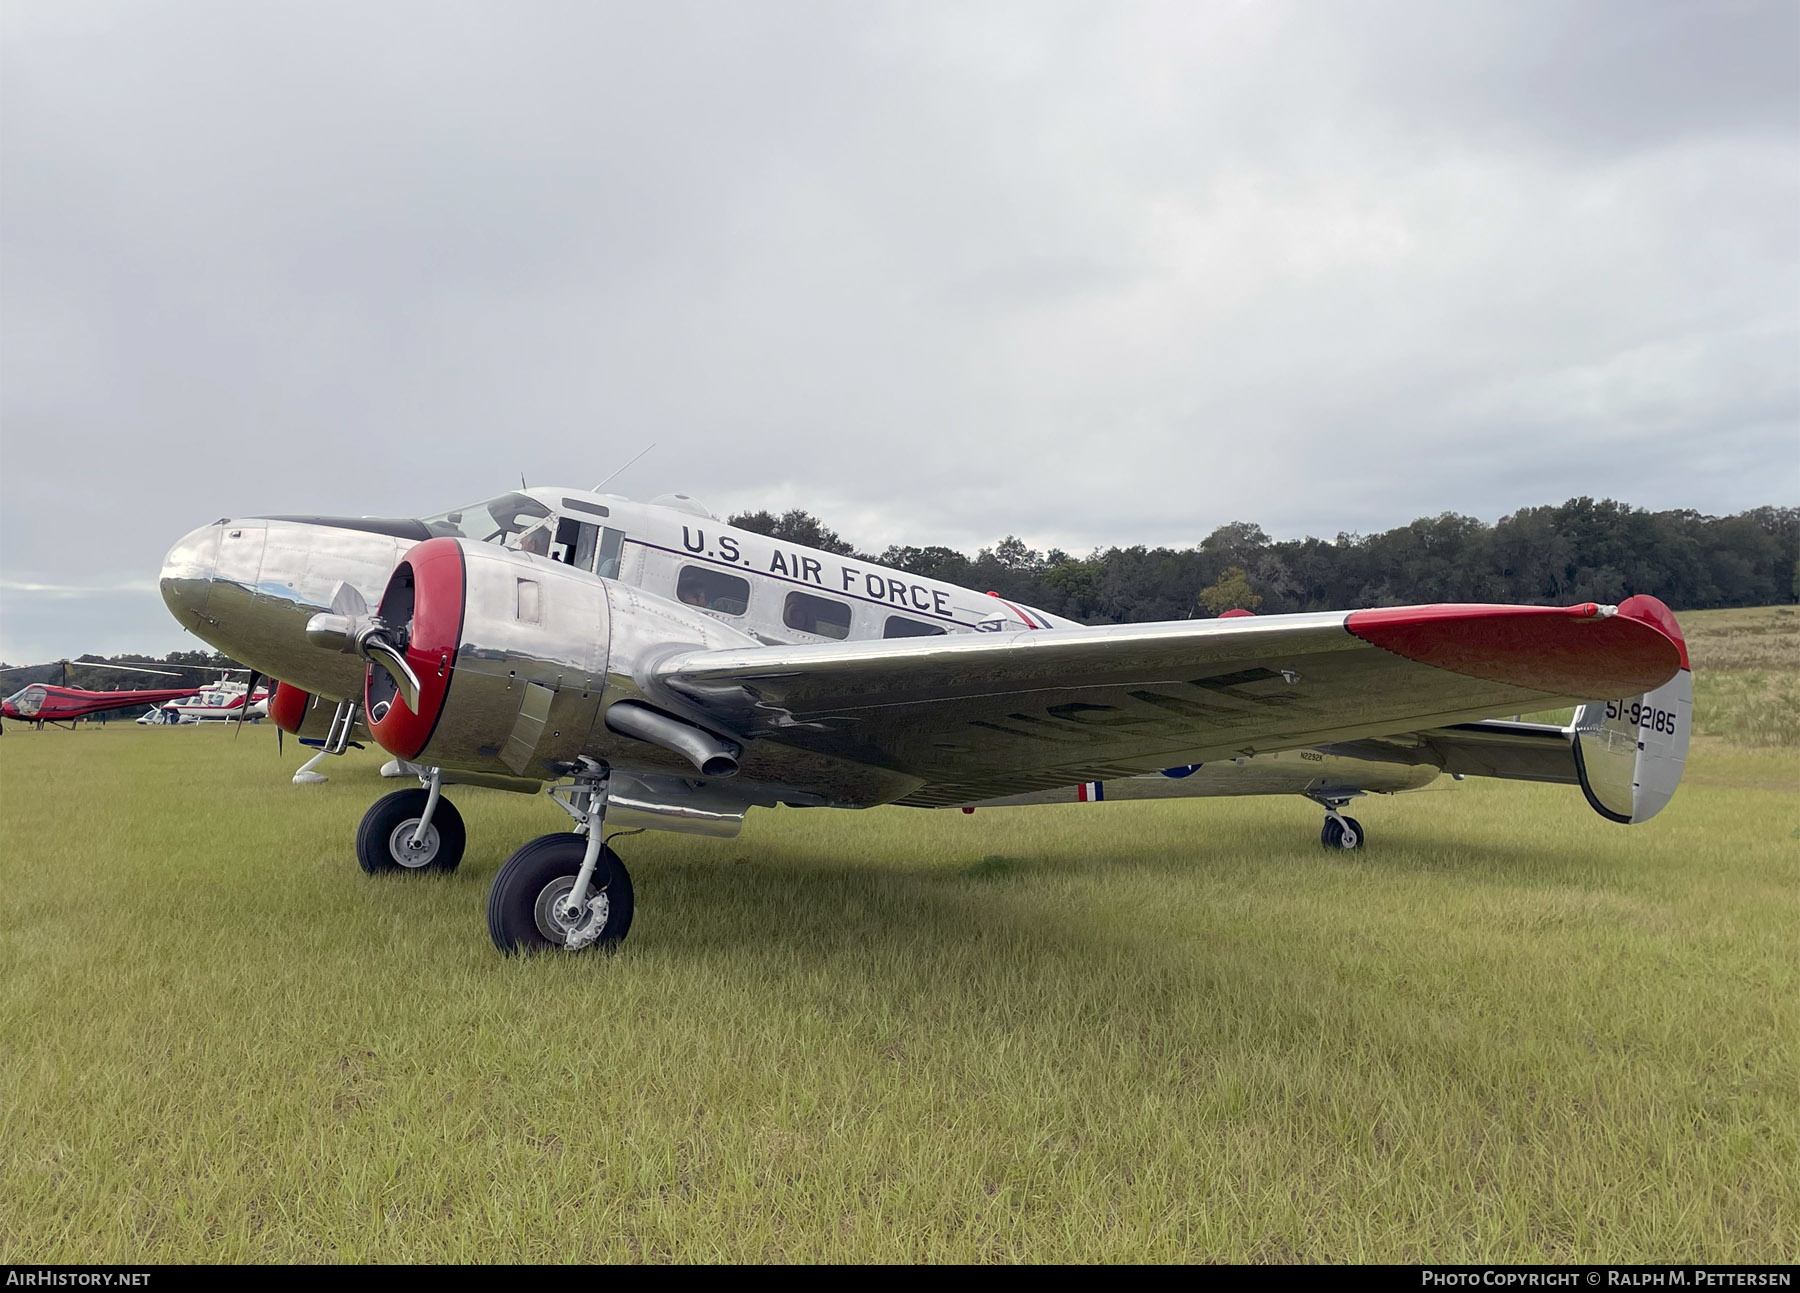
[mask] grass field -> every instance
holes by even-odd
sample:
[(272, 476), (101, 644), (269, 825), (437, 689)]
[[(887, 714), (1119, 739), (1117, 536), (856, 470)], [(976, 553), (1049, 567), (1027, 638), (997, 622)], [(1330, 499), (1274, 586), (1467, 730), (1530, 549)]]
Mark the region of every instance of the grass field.
[(1656, 821), (1628, 830), (1599, 820), (1572, 789), (1476, 782), (1359, 806), (1372, 846), (1360, 855), (1325, 855), (1310, 804), (1255, 800), (948, 812), (759, 812), (733, 842), (647, 834), (620, 842), (637, 882), (638, 921), (621, 955), (502, 960), (482, 924), (487, 883), (512, 847), (567, 820), (542, 800), (461, 790), (471, 849), (454, 877), (368, 879), (350, 845), (360, 813), (384, 790), (373, 755), (351, 756), (324, 787), (292, 788), (269, 729), (6, 731), (0, 765), (0, 1260), (1470, 1260), (1763, 1261), (1800, 1259), (1800, 756), (1792, 706), (1761, 724), (1763, 697), (1793, 695), (1797, 621), (1768, 612), (1689, 616), (1705, 730), (1680, 795)]

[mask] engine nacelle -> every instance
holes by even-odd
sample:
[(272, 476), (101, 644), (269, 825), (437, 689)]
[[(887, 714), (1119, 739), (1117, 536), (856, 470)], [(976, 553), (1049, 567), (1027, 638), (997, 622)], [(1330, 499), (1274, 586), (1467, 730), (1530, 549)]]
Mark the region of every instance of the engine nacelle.
[(304, 690), (289, 683), (279, 682), (268, 702), (268, 714), (274, 724), (290, 734), (305, 738), (322, 739), (329, 733), (337, 708), (335, 702), (323, 701)]
[[(734, 765), (735, 745), (665, 699), (648, 698), (641, 683), (656, 660), (674, 652), (755, 645), (755, 639), (728, 627), (702, 612), (537, 556), (468, 540), (436, 538), (412, 547), (395, 569), (376, 613), (419, 681), (419, 706), (410, 708), (386, 670), (371, 666), (365, 680), (366, 722), (378, 743), (401, 759), (425, 765), (539, 780), (555, 779), (584, 754), (620, 768), (694, 776), (704, 761), (714, 777)], [(605, 722), (604, 710), (627, 701), (617, 724)]]

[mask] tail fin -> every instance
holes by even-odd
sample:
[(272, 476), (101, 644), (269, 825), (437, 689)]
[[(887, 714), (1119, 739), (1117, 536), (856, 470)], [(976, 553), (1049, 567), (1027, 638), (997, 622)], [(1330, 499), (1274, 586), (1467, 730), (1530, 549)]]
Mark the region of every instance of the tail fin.
[(1673, 614), (1659, 600), (1639, 595), (1620, 605), (1619, 613), (1653, 621), (1680, 647), (1680, 668), (1670, 680), (1653, 690), (1633, 698), (1586, 704), (1579, 709), (1569, 730), (1581, 786), (1591, 806), (1602, 816), (1620, 823), (1643, 822), (1656, 814), (1673, 796), (1685, 767), (1692, 722), (1692, 678), (1685, 643)]

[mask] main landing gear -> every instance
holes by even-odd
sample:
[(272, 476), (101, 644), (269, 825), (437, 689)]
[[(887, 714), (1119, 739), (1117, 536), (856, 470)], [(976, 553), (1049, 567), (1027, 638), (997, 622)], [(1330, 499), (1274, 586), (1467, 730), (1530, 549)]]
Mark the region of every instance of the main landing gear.
[[(592, 946), (611, 951), (627, 936), (635, 910), (632, 883), (624, 864), (606, 844), (603, 829), (609, 784), (609, 769), (585, 757), (569, 781), (550, 788), (551, 798), (577, 822), (573, 832), (544, 835), (523, 845), (504, 863), (490, 890), (487, 912), (490, 934), (497, 948), (508, 954), (556, 947), (575, 952)], [(467, 835), (459, 812), (442, 793), (441, 770), (432, 767), (420, 775), (424, 787), (393, 792), (375, 803), (365, 815), (357, 833), (356, 850), (361, 869), (370, 874), (398, 872), (454, 872), (463, 855)]]
[(1333, 850), (1352, 850), (1362, 847), (1367, 840), (1362, 824), (1354, 818), (1343, 815), (1341, 810), (1348, 805), (1352, 796), (1343, 795), (1335, 796), (1307, 795), (1325, 809), (1326, 816), (1321, 832), (1320, 840), (1323, 847)]
[(503, 953), (527, 952), (556, 947), (575, 952), (591, 946), (612, 951), (627, 936), (633, 916), (634, 898), (630, 875), (616, 854), (605, 845), (603, 829), (610, 770), (585, 756), (570, 782), (551, 788), (550, 795), (577, 823), (574, 833), (544, 835), (524, 845), (503, 865), (490, 891), (487, 914), (490, 936)]
[(450, 873), (456, 869), (466, 846), (466, 831), (459, 812), (451, 802), (441, 796), (441, 772), (435, 768), (420, 778), (425, 786), (394, 792), (377, 801), (363, 817), (356, 839), (357, 858), (363, 870), (371, 875), (397, 871)]

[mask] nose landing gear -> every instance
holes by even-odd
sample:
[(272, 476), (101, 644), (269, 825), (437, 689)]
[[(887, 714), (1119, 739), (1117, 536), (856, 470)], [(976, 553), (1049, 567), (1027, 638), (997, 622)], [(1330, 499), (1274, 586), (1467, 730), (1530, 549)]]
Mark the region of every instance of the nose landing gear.
[(1328, 849), (1352, 850), (1362, 847), (1366, 839), (1360, 823), (1355, 818), (1334, 816), (1327, 817), (1321, 832), (1321, 844)]

